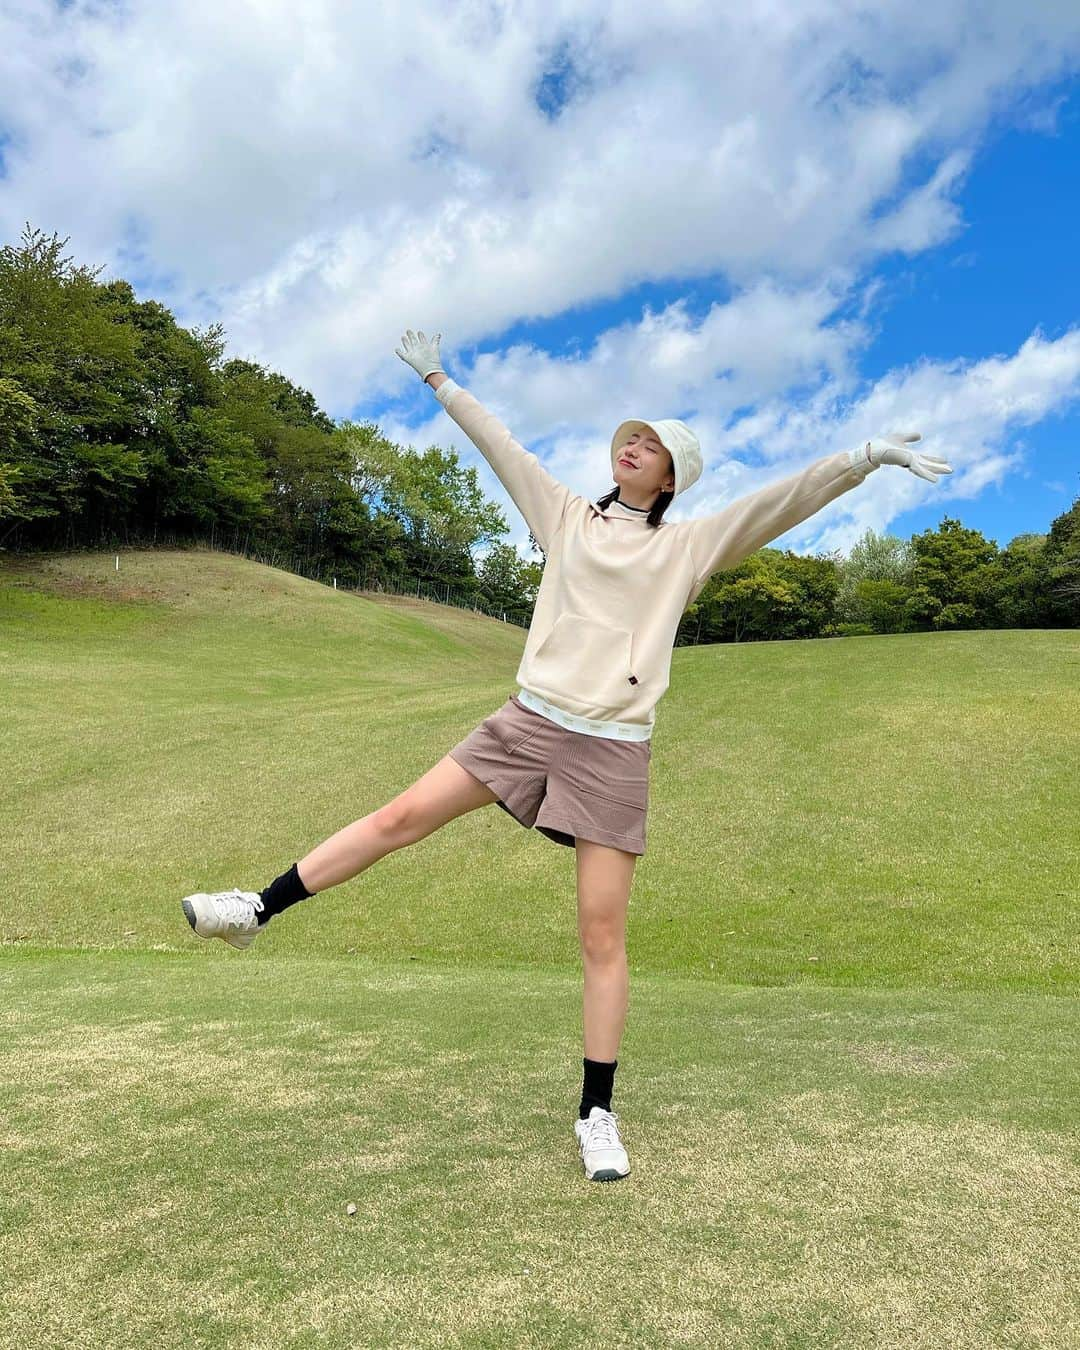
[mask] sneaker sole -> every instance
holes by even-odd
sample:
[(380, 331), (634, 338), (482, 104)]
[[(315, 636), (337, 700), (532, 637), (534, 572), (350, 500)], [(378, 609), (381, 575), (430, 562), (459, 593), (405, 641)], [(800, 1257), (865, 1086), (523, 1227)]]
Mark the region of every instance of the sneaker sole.
[(630, 1173), (621, 1173), (612, 1169), (603, 1169), (593, 1174), (589, 1181), (606, 1182), (621, 1180)]
[(181, 901), (183, 911), (192, 930), (196, 932), (196, 935), (203, 936), (197, 932), (196, 924), (197, 918), (194, 909), (189, 900), (185, 899)]

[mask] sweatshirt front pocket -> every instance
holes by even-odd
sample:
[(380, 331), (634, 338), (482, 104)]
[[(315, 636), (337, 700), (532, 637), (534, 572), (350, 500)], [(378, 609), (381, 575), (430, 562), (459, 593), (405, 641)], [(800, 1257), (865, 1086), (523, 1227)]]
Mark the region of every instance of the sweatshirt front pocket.
[(567, 612), (558, 615), (552, 628), (537, 648), (534, 658), (534, 669), (545, 685), (564, 689), (567, 694), (579, 700), (617, 708), (625, 705), (636, 684), (631, 667), (631, 632), (599, 620)]

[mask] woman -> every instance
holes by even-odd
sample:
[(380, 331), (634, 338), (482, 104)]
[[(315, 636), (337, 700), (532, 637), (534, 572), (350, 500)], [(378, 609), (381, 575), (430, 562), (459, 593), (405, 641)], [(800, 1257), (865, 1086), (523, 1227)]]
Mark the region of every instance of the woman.
[(583, 959), (584, 1082), (575, 1132), (586, 1178), (599, 1181), (625, 1177), (630, 1166), (610, 1100), (628, 1004), (626, 917), (635, 861), (645, 852), (649, 762), (655, 707), (668, 686), (671, 653), (680, 617), (715, 571), (729, 568), (852, 488), (882, 463), (900, 464), (929, 481), (952, 470), (944, 461), (907, 448), (920, 434), (912, 433), (829, 454), (798, 473), (738, 500), (714, 515), (673, 523), (662, 520), (668, 504), (697, 480), (703, 467), (698, 440), (684, 421), (623, 421), (611, 440), (614, 489), (595, 502), (575, 494), (546, 471), (495, 416), (444, 372), (436, 337), (407, 330), (396, 353), (416, 371), (493, 467), (545, 554), (545, 567), (516, 681), (519, 690), (404, 792), (321, 843), (259, 893), (234, 891), (187, 896), (181, 904), (193, 931), (245, 949), (283, 909), (353, 877), (387, 854), (414, 843), (464, 813), (493, 803), (555, 842), (576, 848), (578, 927)]

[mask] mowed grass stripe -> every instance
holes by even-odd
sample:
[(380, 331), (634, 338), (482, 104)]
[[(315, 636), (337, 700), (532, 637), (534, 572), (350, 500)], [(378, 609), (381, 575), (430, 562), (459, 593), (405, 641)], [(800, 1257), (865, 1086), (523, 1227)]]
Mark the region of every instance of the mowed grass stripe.
[(617, 1102), (632, 1159), (632, 1176), (607, 1188), (584, 1181), (572, 1142), (580, 987), (569, 973), (432, 969), (336, 959), (220, 963), (133, 952), (19, 958), (1, 964), (4, 1195), (0, 1260), (6, 1342), (90, 1345), (589, 1345), (711, 1345), (1066, 1346), (1076, 1344), (1080, 1162), (1074, 1127), (1080, 1045), (1070, 1000), (997, 993), (711, 988), (703, 980), (643, 975), (635, 983)]

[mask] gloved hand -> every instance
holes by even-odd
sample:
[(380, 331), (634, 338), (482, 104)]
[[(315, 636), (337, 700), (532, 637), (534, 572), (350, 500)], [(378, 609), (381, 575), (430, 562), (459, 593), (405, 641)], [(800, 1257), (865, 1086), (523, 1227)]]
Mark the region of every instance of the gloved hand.
[(439, 348), (441, 333), (436, 334), (431, 340), (427, 339), (423, 331), (416, 333), (408, 329), (402, 339), (402, 347), (394, 349), (397, 355), (418, 372), (422, 380), (426, 380), (428, 375), (435, 372), (445, 373), (442, 366)]
[(952, 472), (951, 466), (941, 457), (909, 449), (903, 442), (915, 442), (921, 439), (921, 434), (917, 432), (903, 433), (890, 433), (883, 437), (866, 442), (865, 450), (872, 464), (893, 464), (905, 467), (915, 474), (931, 482), (937, 482), (939, 475)]

